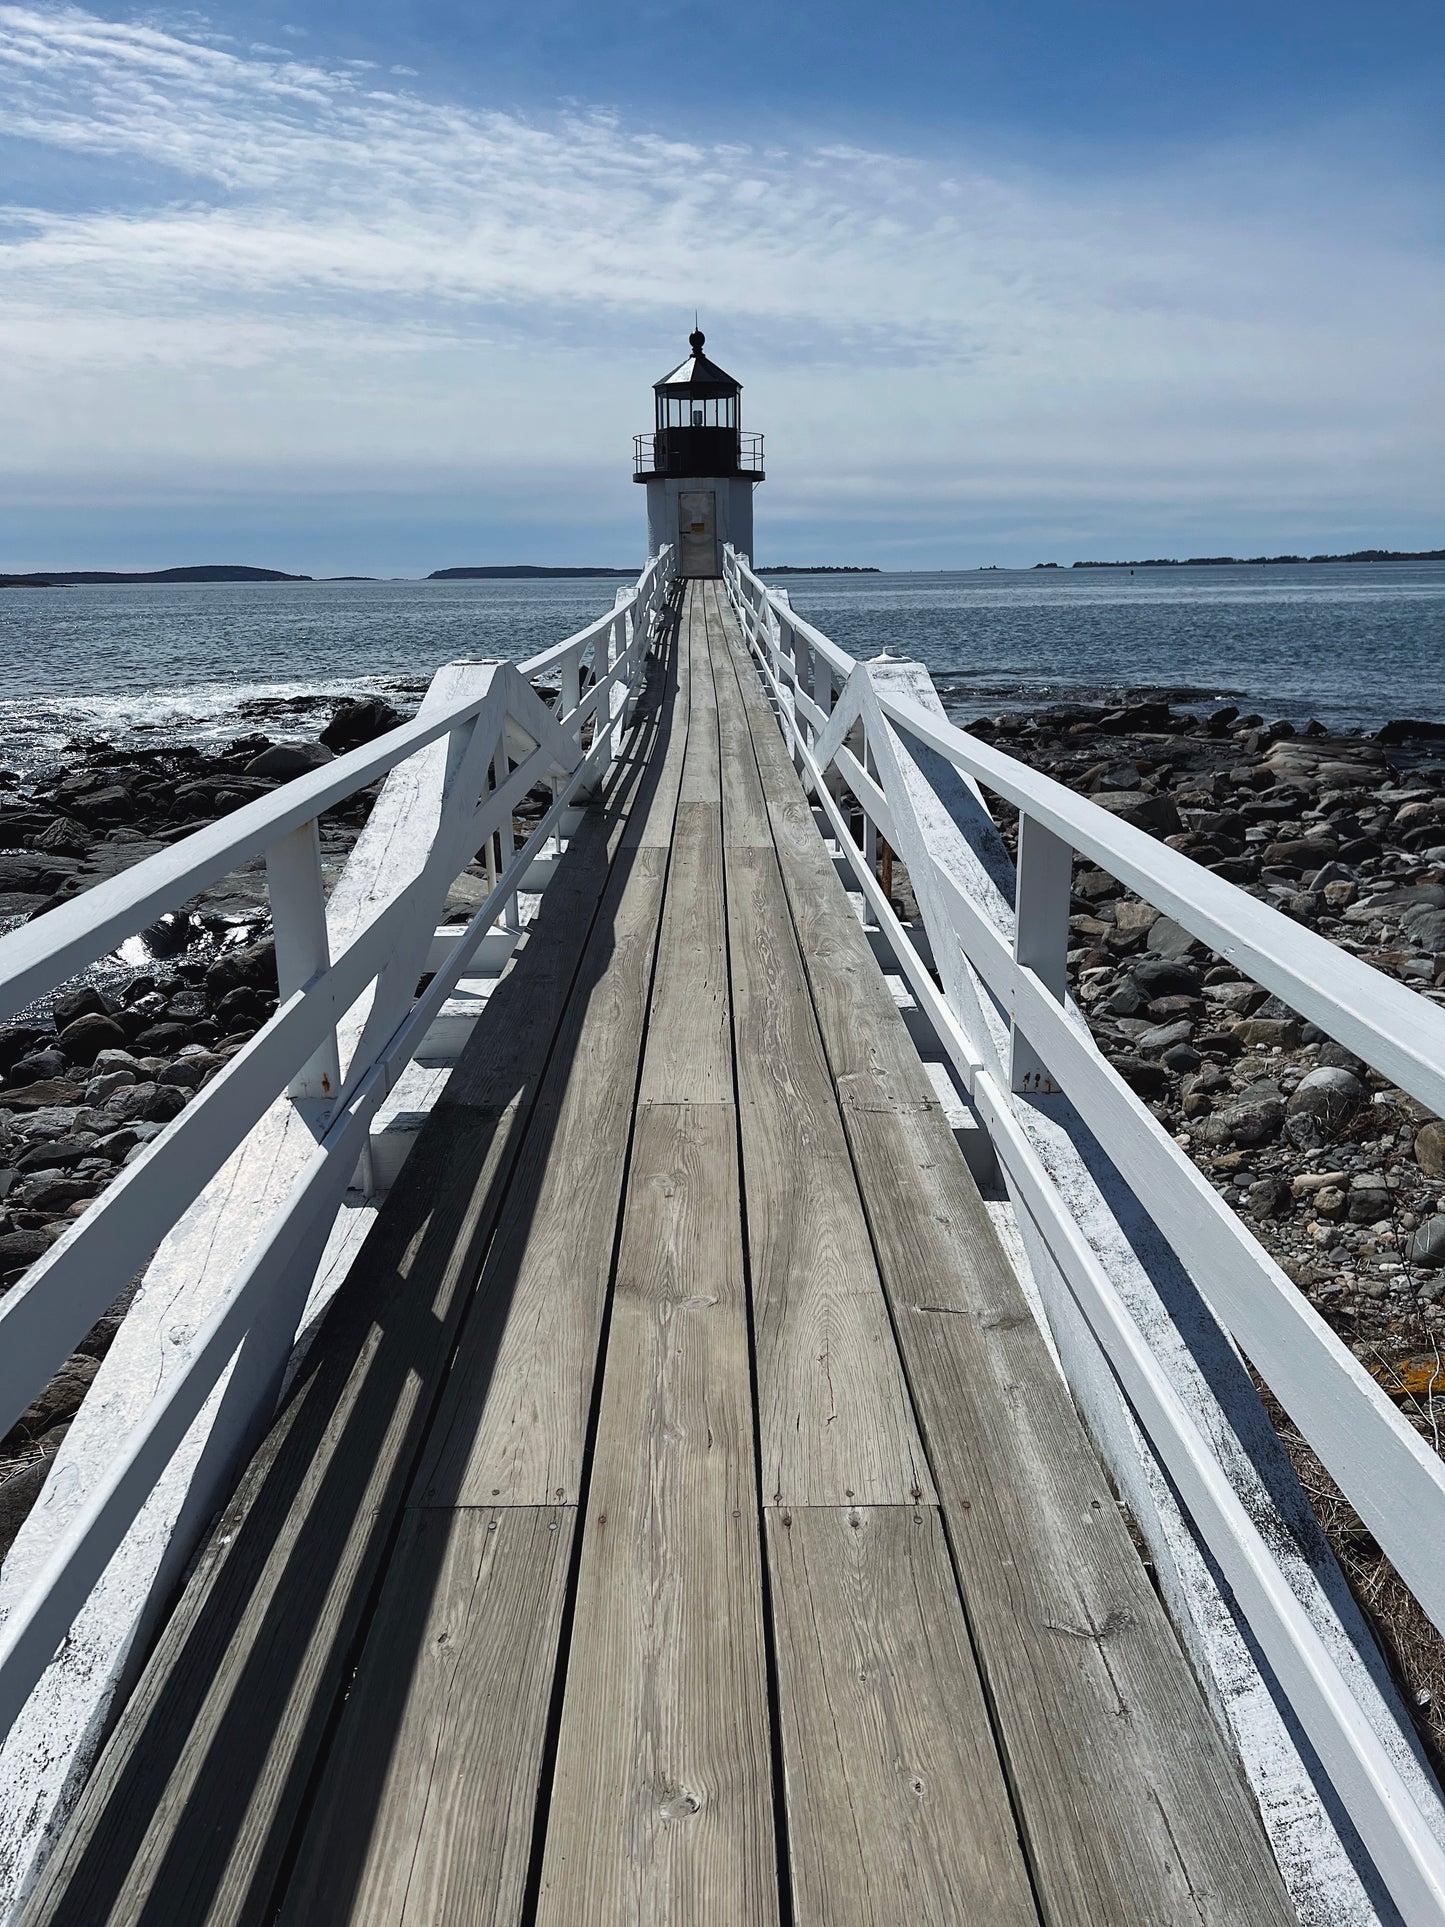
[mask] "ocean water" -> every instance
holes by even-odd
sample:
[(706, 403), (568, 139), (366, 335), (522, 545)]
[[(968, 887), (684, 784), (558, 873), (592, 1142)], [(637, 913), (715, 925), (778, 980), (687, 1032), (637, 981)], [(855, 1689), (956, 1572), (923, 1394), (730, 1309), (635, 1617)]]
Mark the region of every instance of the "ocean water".
[[(1333, 727), (1372, 728), (1395, 715), (1445, 720), (1445, 563), (1148, 570), (985, 571), (783, 578), (797, 609), (856, 656), (889, 650), (925, 661), (959, 719), (1011, 707), (1157, 691), (1193, 708), (1228, 701), (1300, 722), (1314, 715)], [(76, 737), (217, 740), (243, 732), (313, 734), (333, 697), (379, 692), (410, 708), (439, 664), (455, 657), (523, 657), (571, 633), (610, 607), (615, 581), (519, 581), (94, 586), (0, 592), (0, 763), (15, 771), (52, 758)]]

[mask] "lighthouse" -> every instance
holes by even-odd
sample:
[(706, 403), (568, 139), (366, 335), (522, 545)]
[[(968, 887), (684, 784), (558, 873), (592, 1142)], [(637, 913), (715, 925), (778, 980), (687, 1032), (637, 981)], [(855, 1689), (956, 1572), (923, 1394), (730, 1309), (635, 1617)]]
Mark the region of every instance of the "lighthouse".
[(724, 543), (750, 558), (753, 550), (753, 489), (764, 479), (762, 434), (743, 434), (740, 413), (741, 384), (704, 355), (705, 334), (697, 327), (689, 338), (690, 356), (654, 384), (655, 418), (653, 429), (635, 437), (635, 481), (646, 485), (649, 556), (673, 544), (684, 577), (720, 577)]

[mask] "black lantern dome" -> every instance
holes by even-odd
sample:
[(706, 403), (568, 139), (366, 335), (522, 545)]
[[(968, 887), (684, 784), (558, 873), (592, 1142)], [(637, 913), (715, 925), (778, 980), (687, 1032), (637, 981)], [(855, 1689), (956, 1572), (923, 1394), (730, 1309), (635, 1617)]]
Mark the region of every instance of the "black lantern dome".
[(705, 336), (699, 327), (689, 337), (691, 355), (655, 384), (655, 431), (636, 437), (636, 481), (658, 475), (763, 479), (762, 435), (742, 435), (740, 421), (741, 384), (704, 354)]

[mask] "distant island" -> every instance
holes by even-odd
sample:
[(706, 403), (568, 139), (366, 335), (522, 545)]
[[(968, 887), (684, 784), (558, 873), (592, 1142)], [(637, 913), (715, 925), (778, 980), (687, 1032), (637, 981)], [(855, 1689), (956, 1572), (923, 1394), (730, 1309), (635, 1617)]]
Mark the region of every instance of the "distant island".
[(873, 573), (880, 573), (879, 568), (873, 565), (759, 565), (756, 572), (760, 575), (769, 574), (799, 575)]
[[(1076, 569), (1107, 568), (1298, 565), (1328, 563), (1365, 563), (1407, 561), (1445, 561), (1445, 549), (1411, 552), (1370, 549), (1343, 554), (1317, 554), (1308, 556), (1289, 554), (1243, 558), (1228, 556), (1206, 556), (1187, 558), (1153, 558), (1135, 561), (1075, 561), (1071, 566)], [(1035, 564), (1034, 568), (1053, 568), (1059, 564)]]
[(635, 580), (638, 574), (637, 568), (587, 567), (548, 567), (528, 565), (496, 565), (472, 567), (457, 567), (435, 570), (425, 580), (520, 579), (555, 579), (620, 578)]
[(83, 571), (38, 571), (25, 574), (0, 574), (0, 586), (37, 587), (85, 585), (244, 582), (310, 582), (313, 577), (238, 565), (200, 565), (145, 572)]

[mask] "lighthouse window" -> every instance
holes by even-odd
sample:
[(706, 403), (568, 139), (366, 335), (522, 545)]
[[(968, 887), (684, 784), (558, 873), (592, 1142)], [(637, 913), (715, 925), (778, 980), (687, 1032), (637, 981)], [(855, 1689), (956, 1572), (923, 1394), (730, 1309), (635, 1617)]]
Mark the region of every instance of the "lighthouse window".
[(703, 398), (666, 396), (659, 398), (658, 427), (721, 427), (730, 428), (736, 425), (736, 400), (732, 396)]

